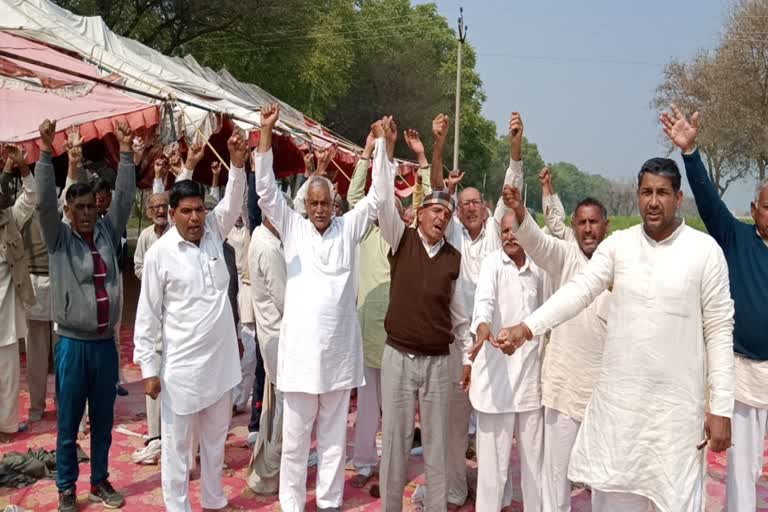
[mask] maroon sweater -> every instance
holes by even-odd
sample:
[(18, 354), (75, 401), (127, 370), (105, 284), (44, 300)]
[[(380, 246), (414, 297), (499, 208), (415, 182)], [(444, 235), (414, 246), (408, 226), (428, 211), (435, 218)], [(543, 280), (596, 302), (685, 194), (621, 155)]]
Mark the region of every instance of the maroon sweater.
[(445, 242), (435, 257), (430, 258), (416, 229), (406, 228), (394, 256), (390, 252), (391, 277), (389, 305), (385, 321), (385, 329), (387, 333), (387, 344), (398, 350), (412, 354), (428, 356), (449, 354), (449, 345), (454, 341), (450, 308), (455, 281), (459, 278), (461, 255), (456, 248)]

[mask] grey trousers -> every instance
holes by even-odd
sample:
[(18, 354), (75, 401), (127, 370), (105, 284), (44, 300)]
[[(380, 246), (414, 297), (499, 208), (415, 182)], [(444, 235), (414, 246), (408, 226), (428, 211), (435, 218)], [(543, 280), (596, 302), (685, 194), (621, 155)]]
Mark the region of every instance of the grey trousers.
[(27, 319), (26, 351), (27, 355), (27, 377), (30, 396), (29, 416), (42, 415), (45, 410), (45, 402), (47, 391), (47, 385), (49, 365), (49, 359), (58, 338), (53, 330), (53, 322)]
[(446, 511), (447, 500), (445, 443), (448, 431), (448, 419), (451, 384), (450, 356), (411, 356), (386, 345), (382, 359), (382, 421), (383, 443), (380, 473), (382, 508), (383, 512), (401, 512), (403, 505), (403, 493), (407, 480), (407, 467), (414, 434), (415, 412), (417, 400), (420, 408), (420, 419), (427, 485), (426, 496), (424, 500), (425, 510), (432, 512)]

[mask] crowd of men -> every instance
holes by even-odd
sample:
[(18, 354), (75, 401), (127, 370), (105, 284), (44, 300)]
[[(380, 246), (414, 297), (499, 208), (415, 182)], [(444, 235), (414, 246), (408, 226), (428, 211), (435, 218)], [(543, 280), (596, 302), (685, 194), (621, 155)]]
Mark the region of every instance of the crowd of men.
[[(456, 510), (472, 499), (467, 480), (467, 450), (473, 435), (478, 467), (475, 506), (480, 512), (506, 511), (519, 488), (526, 511), (570, 511), (572, 484), (589, 486), (594, 511), (701, 511), (707, 451), (727, 452), (727, 510), (755, 511), (768, 416), (768, 180), (758, 184), (751, 206), (753, 225), (734, 218), (710, 181), (696, 145), (698, 114), (688, 119), (675, 107), (660, 116), (663, 131), (682, 152), (686, 175), (708, 233), (692, 230), (680, 216), (682, 175), (673, 159), (651, 158), (637, 173), (637, 198), (642, 224), (612, 234), (605, 205), (591, 197), (580, 200), (568, 226), (548, 168), (541, 171), (545, 227), (541, 229), (521, 198), (523, 119), (514, 112), (509, 121), (510, 161), (497, 205), (488, 205), (478, 189), (460, 186), (464, 174), (454, 170), (444, 177), (442, 155), (450, 121), (441, 113), (432, 122), (432, 162), (417, 131), (402, 133), (419, 166), (411, 205), (406, 209), (395, 194), (397, 125), (391, 116), (374, 121), (344, 200), (329, 178), (333, 149), (306, 158), (307, 176), (292, 200), (275, 178), (272, 139), (280, 108), (262, 109), (259, 143), (250, 154), (245, 135), (236, 129), (227, 142), (230, 162), (223, 194), (219, 186), (221, 163), (213, 163), (210, 190), (193, 179), (206, 146), (191, 144), (184, 159), (176, 147), (146, 162), (144, 144), (124, 122), (114, 126), (120, 152), (118, 172), (91, 185), (83, 167), (78, 129), (68, 131), (68, 174), (64, 190), (57, 191), (52, 157), (55, 121), (40, 124), (40, 156), (32, 173), (20, 149), (9, 145), (0, 184), (0, 319), (7, 327), (0, 339), (0, 432), (6, 441), (19, 431), (19, 338), (26, 338), (31, 422), (44, 415), (49, 353), (53, 351), (57, 424), (56, 473), (60, 512), (77, 511), (78, 444), (88, 416), (91, 447), (91, 500), (116, 509), (127, 502), (109, 482), (108, 462), (115, 400), (120, 390), (119, 336), (125, 232), (136, 193), (136, 164), (150, 165), (156, 177), (145, 207), (152, 224), (138, 235), (133, 268), (141, 286), (134, 329), (134, 361), (141, 369), (146, 400), (148, 442), (133, 455), (135, 463), (161, 463), (162, 492), (167, 511), (190, 512), (189, 479), (199, 457), (203, 511), (226, 510), (229, 504), (222, 483), (225, 443), (233, 412), (243, 412), (250, 400), (252, 457), (245, 479), (255, 494), (277, 494), (284, 512), (304, 511), (312, 433), (317, 441), (317, 509), (341, 510), (346, 470), (355, 471), (350, 485), (360, 489), (379, 476), (371, 490), (386, 512), (402, 511), (415, 430), (419, 426), (427, 483), (412, 496), (428, 511)], [(353, 454), (347, 461), (347, 421), (353, 389), (357, 398)], [(512, 478), (511, 453), (515, 445), (520, 457), (520, 482)], [(21, 184), (14, 200), (10, 185), (17, 167)]]

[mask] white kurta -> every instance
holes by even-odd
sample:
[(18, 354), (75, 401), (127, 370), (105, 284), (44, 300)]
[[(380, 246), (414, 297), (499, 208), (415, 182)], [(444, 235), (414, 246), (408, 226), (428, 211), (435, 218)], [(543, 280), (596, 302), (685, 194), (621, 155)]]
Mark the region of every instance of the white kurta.
[[(540, 363), (539, 337), (532, 342), (525, 344), (510, 357), (487, 342), (480, 350), (472, 366), (469, 397), (473, 407), (481, 413), (508, 413), (529, 411), (541, 408)], [(502, 327), (517, 324), (541, 304), (545, 275), (529, 258), (520, 270), (501, 248), (486, 256), (482, 264), (475, 300), (471, 332), (476, 335), (478, 326), (482, 323), (487, 324), (495, 336)]]
[(569, 478), (605, 492), (626, 492), (648, 497), (661, 512), (689, 511), (694, 506), (696, 489), (704, 468), (704, 452), (696, 449), (703, 436), (706, 396), (708, 389), (710, 410), (715, 415), (731, 417), (734, 403), (733, 302), (730, 296), (727, 266), (723, 253), (712, 238), (682, 224), (668, 239), (658, 243), (649, 238), (641, 225), (617, 232), (601, 243), (586, 268), (525, 321), (535, 336), (573, 317), (587, 306), (604, 290), (612, 288), (612, 305), (609, 315), (602, 368), (572, 453)]
[[(601, 367), (610, 293), (606, 291), (576, 316), (553, 329), (544, 353), (542, 372), (542, 401), (545, 406), (563, 413), (579, 422), (583, 419), (585, 410)], [(564, 241), (543, 233), (530, 215), (526, 214), (526, 218), (516, 231), (518, 241), (535, 263), (548, 273), (556, 289), (566, 284), (587, 266), (589, 260), (580, 249), (576, 241)]]
[[(244, 170), (232, 167), (230, 173), (224, 200), (206, 216), (204, 233), (199, 246), (184, 240), (174, 226), (147, 251), (136, 317), (134, 341), (134, 361), (141, 366), (143, 378), (161, 376), (162, 398), (177, 415), (186, 415), (200, 411), (218, 401), (224, 394), (240, 382), (240, 364), (233, 315), (228, 295), (229, 274), (223, 256), (223, 239), (230, 230), (239, 214), (245, 190)], [(163, 341), (163, 358), (161, 368), (155, 356), (155, 342), (160, 336)]]
[[(468, 314), (473, 311), (473, 307), (475, 292), (480, 273), (480, 268), (483, 260), (487, 255), (501, 247), (500, 230), (500, 221), (508, 210), (501, 199), (499, 199), (493, 215), (487, 219), (478, 237), (473, 240), (467, 230), (458, 218), (458, 214), (454, 214), (452, 221), (446, 230), (445, 236), (449, 243), (461, 253), (460, 281), (466, 310)], [(522, 161), (511, 161), (505, 175), (504, 185), (520, 186), (518, 182), (522, 176)]]
[(256, 190), (262, 211), (279, 233), (283, 242), (287, 273), (285, 299), (278, 357), (277, 388), (284, 392), (299, 392), (317, 394), (354, 388), (364, 384), (361, 334), (356, 309), (356, 260), (359, 252), (357, 246), (376, 216), (380, 200), (377, 193), (386, 155), (384, 137), (377, 140), (377, 156), (374, 160), (374, 175), (373, 184), (367, 196), (352, 210), (341, 217), (333, 217), (326, 231), (321, 235), (311, 222), (289, 207), (275, 182), (272, 152), (253, 152)]
[(251, 286), (251, 299), (253, 307), (257, 336), (263, 359), (266, 376), (270, 382), (275, 383), (277, 376), (277, 366), (279, 339), (284, 307), (286, 280), (286, 265), (281, 240), (261, 224), (253, 231), (248, 255)]
[(142, 279), (144, 262), (144, 257), (148, 249), (164, 234), (170, 229), (170, 224), (166, 225), (163, 230), (162, 234), (158, 236), (155, 230), (155, 225), (153, 224), (143, 230), (138, 236), (134, 253), (134, 268), (136, 277), (140, 280)]

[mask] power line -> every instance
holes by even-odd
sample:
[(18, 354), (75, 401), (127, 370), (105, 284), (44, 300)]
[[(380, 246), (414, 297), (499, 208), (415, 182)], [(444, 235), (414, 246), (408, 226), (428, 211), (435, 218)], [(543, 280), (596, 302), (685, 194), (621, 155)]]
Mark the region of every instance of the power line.
[(543, 56), (529, 55), (523, 55), (508, 53), (478, 53), (477, 57), (502, 57), (521, 60), (528, 60), (547, 61), (564, 62), (568, 63), (575, 62), (599, 64), (639, 65), (655, 67), (660, 67), (665, 65), (663, 63), (659, 63), (644, 61), (627, 60), (611, 58), (572, 57)]

